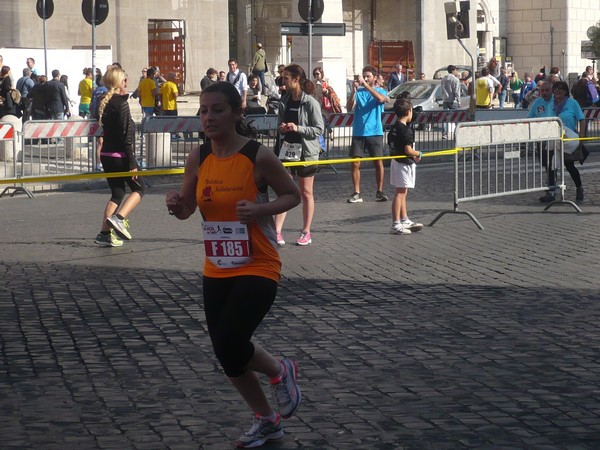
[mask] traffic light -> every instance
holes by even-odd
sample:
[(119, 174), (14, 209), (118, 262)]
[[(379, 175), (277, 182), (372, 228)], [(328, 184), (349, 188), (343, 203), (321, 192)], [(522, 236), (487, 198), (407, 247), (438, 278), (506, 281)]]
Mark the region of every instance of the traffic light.
[(446, 16), (447, 34), (447, 39), (465, 39), (470, 37), (469, 15), (470, 5), (470, 1), (450, 1), (444, 3), (444, 7)]

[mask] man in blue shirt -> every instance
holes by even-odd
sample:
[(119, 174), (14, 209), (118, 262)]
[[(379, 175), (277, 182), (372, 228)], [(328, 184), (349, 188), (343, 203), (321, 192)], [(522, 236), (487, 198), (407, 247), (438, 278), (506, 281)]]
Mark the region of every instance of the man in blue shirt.
[[(384, 109), (384, 105), (388, 99), (386, 91), (380, 87), (375, 87), (376, 69), (372, 66), (365, 66), (362, 72), (362, 76), (357, 75), (353, 84), (353, 93), (348, 100), (347, 105), (348, 112), (354, 110), (353, 127), (353, 135), (350, 153), (350, 158), (361, 158), (367, 149), (370, 157), (383, 157), (383, 135), (382, 114)], [(349, 203), (363, 202), (360, 192), (360, 161), (351, 163), (351, 170), (354, 192), (348, 200)], [(379, 159), (374, 161), (377, 188), (376, 201), (388, 201), (387, 196), (383, 193), (384, 171), (383, 161)]]

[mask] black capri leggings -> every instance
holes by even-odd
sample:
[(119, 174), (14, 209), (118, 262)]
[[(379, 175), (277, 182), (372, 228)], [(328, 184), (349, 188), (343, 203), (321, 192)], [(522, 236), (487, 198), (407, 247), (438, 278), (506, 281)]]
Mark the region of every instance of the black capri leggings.
[[(110, 201), (118, 205), (120, 205), (125, 195), (125, 184), (128, 184), (132, 192), (137, 192), (142, 198), (145, 192), (145, 184), (142, 177), (138, 177), (135, 181), (132, 177), (121, 177), (117, 178), (106, 178), (111, 191), (111, 197)], [(101, 155), (101, 161), (103, 168), (106, 173), (123, 172), (129, 172), (129, 162), (128, 158), (120, 158)]]
[(244, 374), (246, 366), (254, 355), (254, 346), (251, 341), (252, 335), (270, 309), (275, 299), (277, 290), (277, 282), (267, 278), (256, 276), (239, 276), (228, 278), (215, 278), (203, 277), (204, 308), (208, 328), (214, 351), (227, 377), (238, 377)]

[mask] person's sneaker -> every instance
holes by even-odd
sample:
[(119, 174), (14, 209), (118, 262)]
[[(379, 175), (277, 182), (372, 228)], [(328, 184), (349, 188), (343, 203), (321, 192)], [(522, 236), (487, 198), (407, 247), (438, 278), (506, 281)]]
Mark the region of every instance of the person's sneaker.
[(284, 430), (281, 424), (281, 418), (279, 414), (276, 414), (275, 421), (256, 415), (253, 421), (252, 427), (238, 439), (236, 443), (237, 448), (255, 448), (264, 445), (267, 441), (279, 439), (284, 436)]
[(128, 229), (129, 227), (129, 223), (128, 219), (119, 219), (116, 214), (114, 214), (107, 219), (107, 223), (115, 232), (121, 239), (131, 240), (132, 236)]
[(311, 235), (310, 232), (308, 232), (303, 231), (300, 235), (296, 241), (296, 244), (300, 246), (304, 246), (308, 245), (312, 243)]
[(388, 197), (381, 191), (377, 191), (376, 196), (376, 201), (379, 202), (383, 202), (388, 201)]
[(583, 187), (577, 187), (576, 190), (576, 201), (583, 201), (584, 199), (584, 192)]
[(391, 229), (390, 232), (392, 234), (403, 235), (407, 235), (412, 233), (410, 229), (406, 228), (400, 224), (394, 224)]
[(410, 220), (406, 220), (408, 221), (404, 221), (400, 224), (406, 229), (408, 229), (412, 232), (417, 232), (422, 230), (424, 225), (420, 223), (416, 223)]
[(276, 242), (278, 246), (283, 246), (285, 245), (285, 241), (282, 235), (282, 233), (276, 233)]
[(539, 198), (539, 201), (543, 203), (547, 203), (552, 202), (555, 200), (555, 196), (553, 192), (549, 191), (547, 191), (545, 195)]
[(443, 132), (442, 135), (442, 139), (447, 140), (448, 138), (448, 134), (447, 132)]
[(356, 192), (352, 194), (352, 196), (346, 201), (349, 203), (356, 203), (363, 202), (363, 200), (360, 194)]
[(297, 383), (298, 366), (294, 361), (288, 358), (284, 358), (281, 362), (283, 369), (283, 375), (270, 379), (270, 383), (278, 403), (279, 409), (279, 413), (283, 419), (288, 419), (296, 412), (300, 405), (301, 401), (301, 391)]
[(97, 164), (95, 170), (97, 172), (102, 172), (103, 170), (103, 168), (101, 164)]
[(94, 243), (99, 246), (106, 247), (118, 247), (123, 246), (123, 241), (117, 238), (117, 237), (112, 231), (107, 234), (99, 233), (95, 239)]

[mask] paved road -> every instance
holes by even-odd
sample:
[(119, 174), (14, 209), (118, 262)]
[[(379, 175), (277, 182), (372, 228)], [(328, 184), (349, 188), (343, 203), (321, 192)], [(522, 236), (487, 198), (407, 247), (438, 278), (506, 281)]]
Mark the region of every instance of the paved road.
[[(286, 422), (286, 437), (268, 448), (287, 449), (600, 449), (600, 276), (600, 182), (598, 154), (592, 154), (583, 174), (587, 198), (581, 215), (564, 206), (544, 212), (535, 193), (465, 204), (485, 227), (482, 232), (465, 216), (447, 215), (434, 226), (410, 236), (390, 236), (389, 203), (374, 203), (373, 171), (363, 171), (365, 204), (344, 203), (351, 190), (349, 174), (322, 170), (316, 183), (316, 216), (311, 247), (283, 247), (284, 275), (276, 304), (256, 336), (276, 354), (298, 359), (304, 400), (298, 416)], [(0, 449), (227, 449), (251, 421), (248, 412), (215, 364), (203, 318), (200, 275), (202, 253), (198, 219), (181, 222), (167, 215), (162, 201), (168, 186), (157, 182), (131, 217), (134, 239), (118, 250), (97, 248), (92, 244), (108, 194), (107, 189), (43, 194), (0, 199), (0, 358)], [(422, 167), (409, 203), (412, 219), (428, 223), (442, 210), (452, 208), (452, 169), (443, 165)], [(300, 226), (300, 209), (289, 213), (284, 236), (292, 242)], [(575, 196), (571, 185), (566, 197)]]

